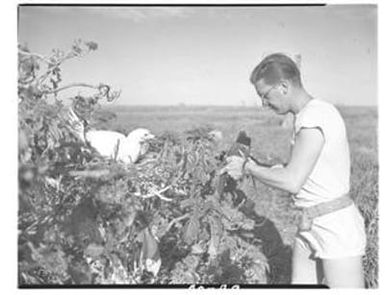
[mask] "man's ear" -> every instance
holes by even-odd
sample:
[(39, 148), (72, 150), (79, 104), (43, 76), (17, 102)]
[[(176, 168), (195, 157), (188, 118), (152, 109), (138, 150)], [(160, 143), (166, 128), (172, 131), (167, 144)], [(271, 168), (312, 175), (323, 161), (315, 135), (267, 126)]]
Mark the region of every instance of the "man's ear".
[(280, 89), (282, 94), (285, 95), (289, 92), (290, 84), (287, 80), (281, 80), (280, 83)]

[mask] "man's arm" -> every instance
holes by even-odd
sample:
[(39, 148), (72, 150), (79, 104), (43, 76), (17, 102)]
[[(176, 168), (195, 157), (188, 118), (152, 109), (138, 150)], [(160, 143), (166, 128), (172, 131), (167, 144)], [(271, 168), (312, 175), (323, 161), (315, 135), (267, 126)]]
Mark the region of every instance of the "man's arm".
[(244, 163), (244, 159), (237, 157), (230, 157), (228, 160), (228, 165), (223, 169), (236, 179), (241, 177), (242, 173), (244, 172), (256, 178), (262, 182), (270, 186), (287, 191), (293, 194), (297, 194), (312, 171), (318, 159), (324, 145), (324, 137), (322, 131), (318, 128), (303, 128), (298, 132), (296, 142), (293, 148), (291, 158), (288, 164), (284, 167), (275, 167), (269, 168), (260, 166), (256, 163), (252, 161), (248, 161), (244, 166), (244, 171), (241, 170)]

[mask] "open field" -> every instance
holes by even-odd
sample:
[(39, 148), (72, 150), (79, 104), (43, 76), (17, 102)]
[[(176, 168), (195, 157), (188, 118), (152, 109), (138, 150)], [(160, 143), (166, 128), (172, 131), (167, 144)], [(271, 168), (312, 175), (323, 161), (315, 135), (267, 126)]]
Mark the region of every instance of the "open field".
[[(166, 131), (181, 132), (197, 127), (208, 126), (223, 132), (223, 150), (227, 149), (231, 144), (240, 130), (245, 130), (252, 139), (252, 153), (258, 158), (270, 163), (285, 162), (289, 156), (289, 142), (291, 130), (280, 126), (283, 118), (268, 112), (249, 107), (208, 107), (204, 106), (190, 107), (181, 106), (169, 107), (152, 107), (104, 106), (102, 111), (116, 113), (116, 118), (106, 122), (99, 123), (98, 128), (122, 131), (126, 132), (138, 127), (147, 127), (155, 134), (160, 134)], [(351, 193), (365, 218), (368, 236), (367, 254), (365, 260), (366, 283), (368, 287), (377, 287), (377, 278), (378, 246), (377, 242), (378, 216), (377, 206), (378, 198), (378, 158), (377, 135), (377, 109), (373, 107), (354, 107), (338, 106), (346, 122), (350, 145), (352, 162)], [(258, 182), (255, 189), (251, 184), (245, 183), (242, 188), (249, 200), (249, 205), (254, 204), (254, 217), (260, 220), (260, 225), (255, 234), (264, 241), (264, 254), (269, 260), (271, 274), (270, 283), (288, 283), (290, 279), (291, 246), (296, 229), (290, 201), (288, 194), (281, 191), (269, 188)]]

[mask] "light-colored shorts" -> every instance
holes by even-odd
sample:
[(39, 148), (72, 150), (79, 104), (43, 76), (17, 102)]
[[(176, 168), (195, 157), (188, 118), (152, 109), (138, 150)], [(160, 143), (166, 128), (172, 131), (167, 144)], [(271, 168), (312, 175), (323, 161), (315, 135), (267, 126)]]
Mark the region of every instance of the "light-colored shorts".
[(314, 219), (312, 227), (310, 231), (299, 231), (296, 236), (296, 242), (309, 250), (314, 258), (328, 259), (332, 259), (356, 256), (361, 256), (365, 254), (366, 242), (366, 237), (364, 220), (356, 206), (352, 205), (332, 213), (321, 216)]

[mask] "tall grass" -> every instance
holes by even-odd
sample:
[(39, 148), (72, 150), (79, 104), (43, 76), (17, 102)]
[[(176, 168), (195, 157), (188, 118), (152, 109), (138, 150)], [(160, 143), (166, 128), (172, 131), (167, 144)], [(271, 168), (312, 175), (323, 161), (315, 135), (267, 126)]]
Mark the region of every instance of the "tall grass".
[(377, 128), (377, 110), (373, 108), (364, 108), (345, 107), (341, 111), (347, 123), (347, 128), (351, 152), (351, 195), (361, 212), (365, 220), (366, 231), (367, 235), (367, 245), (366, 254), (364, 258), (365, 278), (367, 288), (378, 288), (378, 222), (379, 218), (378, 209), (378, 172), (379, 168), (378, 161)]

